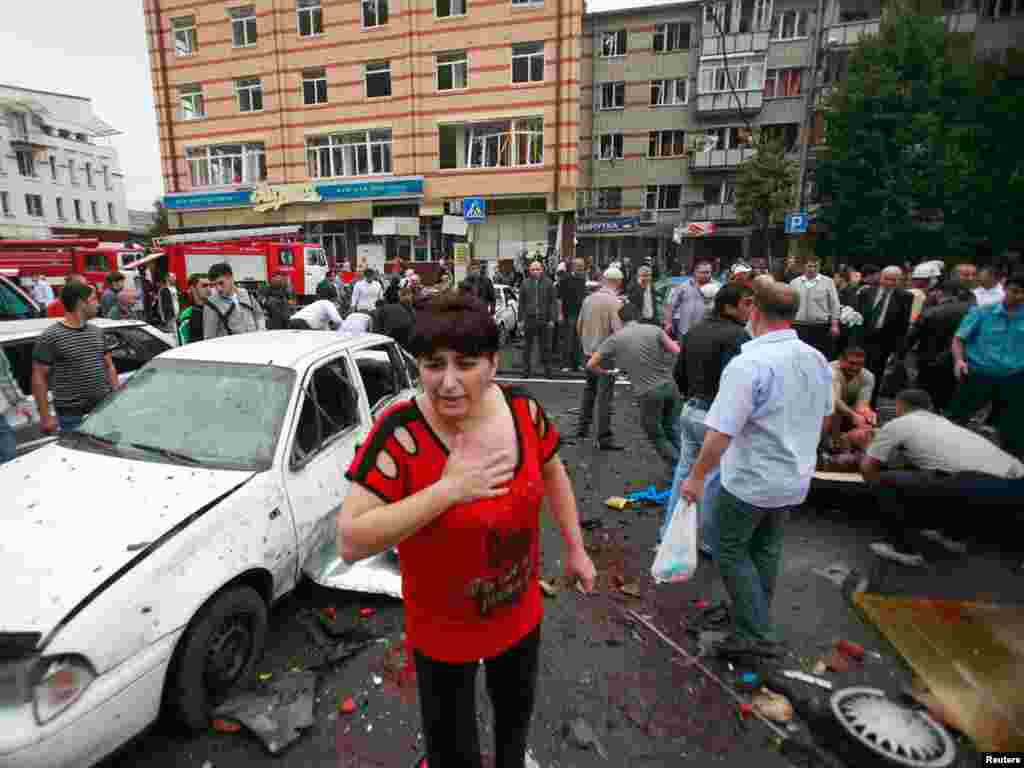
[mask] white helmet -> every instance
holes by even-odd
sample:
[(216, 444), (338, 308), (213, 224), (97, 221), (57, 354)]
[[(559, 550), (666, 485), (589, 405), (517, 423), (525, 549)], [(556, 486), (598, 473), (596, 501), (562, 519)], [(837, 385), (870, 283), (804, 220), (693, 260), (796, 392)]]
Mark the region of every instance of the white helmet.
[(940, 262), (925, 262), (918, 265), (914, 268), (911, 275), (911, 279), (917, 280), (932, 279), (936, 279), (940, 277), (942, 272), (939, 266)]

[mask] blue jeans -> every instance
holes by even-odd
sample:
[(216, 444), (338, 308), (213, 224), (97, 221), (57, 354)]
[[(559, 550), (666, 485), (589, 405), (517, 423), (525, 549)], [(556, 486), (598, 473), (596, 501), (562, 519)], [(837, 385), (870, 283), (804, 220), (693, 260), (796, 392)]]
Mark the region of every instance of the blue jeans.
[[(672, 493), (659, 534), (659, 540), (664, 537), (672, 514), (680, 497), (681, 485), (689, 476), (691, 470), (699, 455), (706, 432), (704, 422), (707, 413), (706, 409), (699, 407), (692, 401), (686, 401), (679, 418), (680, 450), (672, 485)], [(719, 486), (717, 469), (706, 479), (704, 500), (698, 505), (698, 521), (700, 530), (701, 550), (713, 557), (717, 538), (713, 516), (709, 513), (713, 508), (713, 498), (709, 498), (708, 491), (712, 490), (712, 496)]]
[(60, 433), (71, 432), (78, 430), (84, 420), (85, 416), (62, 416), (58, 414), (58, 424)]
[(16, 439), (14, 429), (8, 422), (4, 415), (0, 413), (0, 465), (15, 458), (16, 454)]

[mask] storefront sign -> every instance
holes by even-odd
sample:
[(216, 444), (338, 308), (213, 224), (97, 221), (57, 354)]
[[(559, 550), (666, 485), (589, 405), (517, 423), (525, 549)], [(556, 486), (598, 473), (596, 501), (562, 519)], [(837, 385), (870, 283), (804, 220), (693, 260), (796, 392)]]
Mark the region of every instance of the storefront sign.
[(401, 178), (353, 182), (305, 183), (282, 185), (262, 184), (255, 188), (248, 187), (222, 191), (196, 192), (169, 194), (164, 197), (164, 206), (168, 211), (175, 212), (251, 207), (260, 212), (278, 210), (281, 206), (296, 203), (343, 202), (396, 198), (423, 197), (424, 184), (422, 176)]
[(250, 200), (256, 212), (278, 211), (283, 205), (295, 203), (315, 203), (321, 201), (321, 197), (314, 185), (310, 183), (296, 184), (277, 185), (261, 184), (253, 191)]
[(600, 220), (584, 220), (579, 222), (576, 228), (578, 234), (593, 234), (614, 233), (634, 231), (640, 227), (640, 217), (619, 217)]
[(324, 202), (343, 201), (372, 198), (417, 197), (422, 197), (424, 188), (423, 177), (412, 177), (408, 178), (376, 181), (346, 182), (319, 184), (315, 187)]
[(468, 260), (468, 244), (464, 243), (456, 243), (453, 247), (453, 262), (457, 265), (465, 265)]
[(220, 192), (209, 192), (174, 194), (164, 196), (164, 207), (170, 212), (204, 210), (209, 209), (245, 207), (249, 205), (252, 195), (252, 188), (247, 188)]

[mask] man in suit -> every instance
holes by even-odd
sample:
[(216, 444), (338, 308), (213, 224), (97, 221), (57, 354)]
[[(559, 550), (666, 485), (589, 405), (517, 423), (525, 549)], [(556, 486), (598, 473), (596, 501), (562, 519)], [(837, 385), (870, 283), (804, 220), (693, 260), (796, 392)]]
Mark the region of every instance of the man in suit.
[(661, 306), (658, 298), (653, 289), (652, 282), (652, 269), (644, 264), (637, 272), (637, 279), (630, 287), (627, 293), (627, 301), (633, 308), (637, 321), (641, 323), (660, 325)]
[(522, 282), (519, 293), (519, 306), (520, 316), (524, 323), (524, 378), (531, 378), (534, 346), (539, 346), (541, 359), (547, 379), (552, 377), (550, 335), (553, 329), (557, 315), (557, 297), (555, 285), (544, 273), (543, 265), (537, 260), (530, 264), (528, 278)]
[(875, 377), (877, 384), (872, 395), (871, 408), (875, 410), (885, 371), (886, 363), (891, 354), (901, 355), (905, 352), (906, 337), (909, 328), (914, 295), (898, 287), (903, 277), (903, 272), (898, 266), (885, 267), (880, 274), (878, 285), (863, 290), (858, 294), (856, 310), (864, 317), (863, 325), (859, 328), (860, 345), (866, 352), (866, 367)]

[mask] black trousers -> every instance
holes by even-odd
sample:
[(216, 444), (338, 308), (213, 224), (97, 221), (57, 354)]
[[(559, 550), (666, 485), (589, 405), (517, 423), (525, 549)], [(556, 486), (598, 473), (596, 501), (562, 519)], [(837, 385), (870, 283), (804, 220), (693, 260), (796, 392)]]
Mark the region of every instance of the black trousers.
[[(481, 753), (476, 710), (476, 679), (478, 663), (452, 664), (433, 660), (415, 651), (415, 661), (428, 764), (431, 768), (482, 768)], [(495, 712), (495, 768), (523, 768), (537, 685), (540, 633), (540, 625), (517, 644), (497, 657), (484, 660), (487, 689)]]
[(919, 363), (917, 375), (917, 383), (919, 387), (927, 392), (931, 397), (937, 413), (943, 413), (952, 400), (957, 384), (953, 371), (952, 359), (941, 363)]
[(288, 327), (289, 329), (304, 330), (312, 330), (308, 322), (302, 319), (293, 318), (289, 320)]
[(829, 361), (835, 360), (835, 341), (831, 335), (831, 327), (830, 323), (820, 324), (801, 323), (792, 325), (800, 340), (816, 349)]
[(524, 374), (527, 378), (531, 375), (533, 366), (533, 351), (535, 347), (539, 347), (539, 355), (546, 374), (551, 374), (551, 360), (550, 356), (551, 348), (549, 332), (550, 328), (546, 322), (532, 319), (526, 319), (524, 333)]
[(887, 360), (896, 350), (896, 345), (886, 340), (865, 340), (862, 344), (866, 354), (865, 366), (875, 377), (875, 385), (870, 405), (873, 410), (877, 410), (877, 401), (882, 388)]
[(581, 365), (581, 357), (582, 353), (579, 336), (577, 331), (578, 313), (576, 314), (567, 314), (563, 327), (564, 338), (562, 340), (564, 344), (563, 357), (564, 365), (575, 371), (580, 369)]

